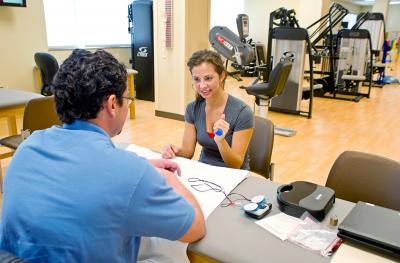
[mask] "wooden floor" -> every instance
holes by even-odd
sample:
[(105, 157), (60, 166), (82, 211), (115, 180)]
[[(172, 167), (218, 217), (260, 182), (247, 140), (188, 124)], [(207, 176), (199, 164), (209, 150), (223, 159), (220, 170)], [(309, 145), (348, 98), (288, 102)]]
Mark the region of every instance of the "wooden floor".
[[(387, 85), (383, 88), (372, 88), (371, 99), (364, 98), (359, 103), (321, 98), (315, 98), (312, 119), (294, 115), (269, 112), (269, 117), (276, 125), (293, 128), (298, 132), (294, 137), (275, 136), (275, 141), (272, 159), (275, 164), (275, 175), (274, 180), (283, 183), (298, 180), (305, 180), (324, 185), (331, 166), (339, 154), (346, 150), (355, 150), (382, 155), (400, 162), (400, 85)], [(136, 120), (127, 120), (122, 133), (113, 140), (131, 143), (159, 150), (167, 143), (180, 144), (184, 126), (183, 122), (154, 116), (154, 103), (151, 102), (136, 100)], [(230, 94), (240, 97), (250, 105), (253, 106), (253, 99), (244, 92), (239, 86), (248, 84), (253, 80), (248, 78), (241, 83), (229, 77), (227, 81), (227, 90)], [(7, 135), (6, 122), (0, 119), (0, 137)], [(400, 66), (393, 66), (393, 71), (387, 71), (388, 75), (400, 77)], [(2, 160), (3, 169), (8, 166), (9, 160)], [(197, 157), (201, 148), (196, 148)], [(22, 118), (18, 118), (20, 127)], [(303, 101), (304, 107), (308, 101)]]

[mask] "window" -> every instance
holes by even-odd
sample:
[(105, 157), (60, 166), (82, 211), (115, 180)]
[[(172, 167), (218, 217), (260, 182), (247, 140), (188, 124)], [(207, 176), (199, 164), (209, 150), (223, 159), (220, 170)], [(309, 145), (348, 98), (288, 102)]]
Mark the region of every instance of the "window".
[(210, 24), (211, 28), (215, 26), (226, 26), (232, 31), (237, 34), (238, 33), (236, 23), (236, 19), (238, 14), (243, 14), (244, 10), (244, 0), (211, 0), (211, 13)]
[(342, 21), (345, 22), (347, 22), (347, 27), (345, 28), (351, 29), (353, 27), (357, 20), (357, 14), (350, 13), (348, 14), (344, 17)]
[(128, 32), (128, 5), (134, 0), (44, 0), (44, 6), (46, 25), (48, 46), (51, 48), (76, 48), (120, 46), (126, 46), (130, 45), (130, 35)]

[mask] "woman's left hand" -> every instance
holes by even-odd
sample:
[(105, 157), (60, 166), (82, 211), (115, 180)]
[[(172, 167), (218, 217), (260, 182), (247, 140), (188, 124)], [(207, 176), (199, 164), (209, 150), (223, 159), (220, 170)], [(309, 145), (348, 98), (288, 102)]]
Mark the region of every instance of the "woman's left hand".
[[(230, 125), (229, 123), (225, 121), (225, 114), (221, 114), (221, 115), (220, 119), (215, 122), (213, 128), (215, 136), (214, 135), (214, 139), (217, 143), (223, 141), (226, 135), (229, 130)], [(218, 129), (222, 130), (222, 135), (218, 135), (216, 134)]]

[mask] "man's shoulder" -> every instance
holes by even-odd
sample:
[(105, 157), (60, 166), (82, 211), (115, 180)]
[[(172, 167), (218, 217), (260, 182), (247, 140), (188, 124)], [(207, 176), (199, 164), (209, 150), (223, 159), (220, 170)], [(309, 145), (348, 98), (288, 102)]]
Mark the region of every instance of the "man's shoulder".
[[(55, 130), (61, 128), (58, 126), (52, 126), (52, 127), (45, 129), (32, 132), (28, 137), (24, 139), (20, 145), (18, 147), (18, 151), (25, 150), (24, 148), (28, 148), (30, 147), (34, 148), (39, 147), (44, 147), (47, 149), (52, 147), (52, 145), (48, 139), (47, 141), (46, 138), (49, 138), (49, 134), (50, 134), (54, 135), (57, 131)], [(46, 141), (44, 145), (44, 140), (46, 140)]]
[(135, 167), (137, 173), (143, 172), (141, 168), (145, 168), (148, 163), (144, 158), (140, 157), (134, 153), (122, 149), (116, 148), (110, 138), (100, 133), (84, 130), (70, 130), (59, 127), (51, 127), (51, 128), (34, 132), (21, 146), (20, 151), (24, 152), (25, 155), (42, 147), (43, 152), (50, 154), (54, 153), (58, 155), (67, 155), (72, 154), (78, 156), (82, 161), (85, 159), (95, 159), (104, 164), (110, 165), (121, 171), (125, 169)]
[(110, 155), (110, 158), (114, 158), (113, 159), (122, 163), (133, 164), (149, 164), (149, 162), (144, 158), (138, 155), (134, 152), (121, 149), (113, 147), (112, 147), (108, 149), (108, 155)]

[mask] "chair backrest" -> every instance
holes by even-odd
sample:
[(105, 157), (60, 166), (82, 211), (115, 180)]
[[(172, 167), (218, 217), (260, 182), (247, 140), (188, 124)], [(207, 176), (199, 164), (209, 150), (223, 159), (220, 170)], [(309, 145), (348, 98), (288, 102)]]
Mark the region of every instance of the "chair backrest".
[(396, 210), (400, 211), (400, 163), (387, 158), (371, 154), (353, 151), (345, 151), (335, 161), (330, 171), (326, 184), (330, 188), (334, 189), (336, 193), (336, 197), (353, 202), (363, 201)]
[(272, 98), (273, 97), (281, 95), (284, 89), (290, 73), (293, 65), (291, 62), (281, 61), (277, 63), (277, 64), (271, 72), (269, 77), (269, 81), (268, 81), (270, 89), (267, 90), (267, 94), (266, 95)]
[(24, 111), (23, 124), (23, 129), (25, 130), (29, 129), (32, 132), (36, 130), (46, 129), (54, 125), (60, 125), (62, 124), (58, 117), (57, 113), (56, 113), (54, 97), (52, 96), (36, 98), (29, 101), (26, 106)]
[(51, 55), (52, 54), (39, 52), (34, 54), (34, 59), (37, 66), (40, 69), (42, 82), (41, 93), (44, 95), (52, 95), (52, 83), (54, 76), (58, 70), (59, 66), (57, 60)]
[(273, 123), (269, 120), (255, 115), (255, 126), (249, 148), (250, 160), (250, 171), (254, 172), (263, 176), (266, 178), (270, 178), (270, 168), (274, 139), (274, 127)]

